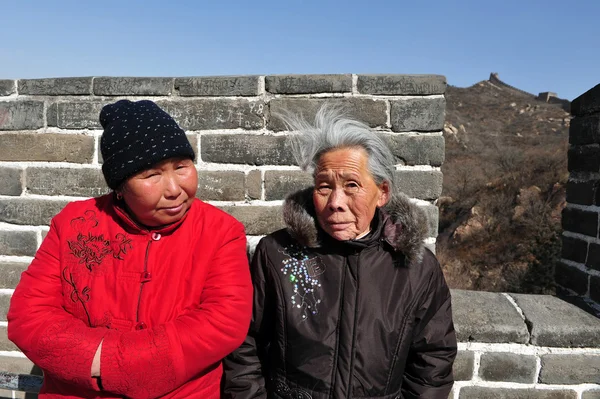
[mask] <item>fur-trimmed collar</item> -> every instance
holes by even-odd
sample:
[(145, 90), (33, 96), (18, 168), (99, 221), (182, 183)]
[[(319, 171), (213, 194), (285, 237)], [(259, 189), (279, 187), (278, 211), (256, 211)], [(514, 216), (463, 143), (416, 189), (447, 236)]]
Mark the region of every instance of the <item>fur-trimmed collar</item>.
[[(404, 194), (395, 192), (389, 202), (381, 209), (382, 215), (382, 230), (381, 235), (390, 246), (396, 251), (402, 252), (407, 259), (407, 264), (417, 264), (422, 260), (424, 249), (424, 240), (428, 235), (428, 224), (426, 216), (423, 210), (410, 202)], [(294, 239), (302, 245), (313, 248), (320, 247), (319, 232), (312, 198), (313, 186), (287, 196), (283, 206), (283, 217), (288, 231)]]

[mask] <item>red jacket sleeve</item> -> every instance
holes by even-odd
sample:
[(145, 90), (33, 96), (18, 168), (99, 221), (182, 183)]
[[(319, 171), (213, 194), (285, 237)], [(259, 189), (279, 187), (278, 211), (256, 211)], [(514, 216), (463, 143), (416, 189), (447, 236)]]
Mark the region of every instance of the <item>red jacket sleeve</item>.
[(187, 311), (171, 322), (153, 329), (121, 333), (111, 332), (104, 337), (101, 360), (101, 376), (103, 387), (110, 392), (130, 397), (157, 397), (174, 389), (219, 362), (242, 343), (248, 330), (252, 309), (252, 287), (246, 253), (246, 242), (243, 226), (237, 221), (224, 238), (221, 246), (212, 261), (203, 292), (197, 307)]
[(62, 306), (63, 299), (60, 273), (59, 244), (59, 234), (53, 219), (47, 235), (27, 270), (23, 273), (12, 297), (8, 315), (8, 338), (16, 344), (30, 360), (56, 378), (83, 388), (99, 390), (95, 380), (91, 378), (91, 364), (97, 348), (108, 330), (90, 328), (82, 321), (68, 313)]

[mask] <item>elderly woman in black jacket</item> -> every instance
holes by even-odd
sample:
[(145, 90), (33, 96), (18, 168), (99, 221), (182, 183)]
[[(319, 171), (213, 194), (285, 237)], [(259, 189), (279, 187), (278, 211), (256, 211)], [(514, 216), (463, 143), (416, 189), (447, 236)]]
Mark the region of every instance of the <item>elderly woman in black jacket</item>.
[(294, 139), (294, 152), (300, 167), (313, 172), (314, 186), (289, 196), (282, 207), (286, 228), (268, 235), (258, 243), (251, 267), (255, 293), (253, 317), (249, 333), (243, 345), (226, 359), (222, 394), (226, 398), (292, 398), (296, 399), (347, 398), (447, 398), (453, 385), (452, 367), (457, 348), (452, 318), (450, 293), (436, 258), (423, 244), (428, 232), (426, 219), (422, 211), (393, 188), (394, 158), (381, 138), (362, 123), (346, 118), (333, 108), (321, 108), (313, 126), (295, 117), (284, 117), (291, 131), (300, 132)]

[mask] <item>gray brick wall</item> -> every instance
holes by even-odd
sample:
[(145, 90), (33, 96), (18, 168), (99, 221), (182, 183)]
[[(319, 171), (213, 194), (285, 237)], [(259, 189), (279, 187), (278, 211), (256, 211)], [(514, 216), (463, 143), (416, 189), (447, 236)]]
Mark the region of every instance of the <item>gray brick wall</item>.
[(567, 189), (567, 206), (562, 213), (563, 242), (561, 263), (557, 266), (555, 276), (557, 284), (565, 293), (580, 296), (600, 313), (600, 104), (600, 84), (573, 100), (571, 108), (572, 118), (569, 133), (568, 168), (570, 173)]

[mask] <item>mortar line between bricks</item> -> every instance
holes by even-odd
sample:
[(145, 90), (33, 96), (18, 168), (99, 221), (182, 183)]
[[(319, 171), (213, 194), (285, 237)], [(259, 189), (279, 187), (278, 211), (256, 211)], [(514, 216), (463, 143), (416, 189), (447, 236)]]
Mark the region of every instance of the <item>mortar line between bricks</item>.
[(600, 206), (594, 205), (584, 205), (571, 203), (567, 203), (567, 208), (570, 209), (575, 209), (585, 211), (600, 212)]
[(539, 356), (535, 356), (536, 364), (536, 368), (534, 376), (534, 379), (535, 383), (540, 383), (540, 378), (542, 366), (541, 365), (541, 357)]
[(34, 257), (24, 256), (4, 255), (0, 255), (0, 262), (13, 263), (25, 263), (29, 264), (33, 261)]
[(560, 355), (581, 354), (587, 354), (600, 355), (600, 348), (574, 348), (537, 346), (530, 344), (502, 343), (490, 343), (468, 342), (458, 342), (458, 350), (470, 352), (508, 352), (521, 355), (534, 355), (536, 356), (550, 354)]
[(564, 236), (572, 238), (576, 238), (584, 241), (588, 243), (588, 244), (591, 243), (600, 244), (600, 239), (598, 238), (589, 236), (579, 233), (564, 230), (562, 234)]
[(561, 258), (560, 261), (568, 265), (576, 268), (581, 271), (586, 273), (591, 276), (600, 277), (600, 271), (588, 268), (587, 267), (587, 266), (581, 264), (567, 259)]
[(25, 358), (27, 357), (21, 352), (19, 351), (0, 351), (0, 356), (5, 357), (6, 357)]
[(481, 366), (481, 358), (482, 352), (478, 351), (474, 353), (473, 372), (471, 379), (471, 381), (477, 382), (482, 380), (481, 379), (479, 375), (479, 371)]
[(523, 311), (518, 305), (513, 297), (512, 297), (507, 293), (502, 293), (502, 294), (512, 305), (517, 311), (521, 317), (527, 329), (529, 337), (528, 338), (528, 344), (531, 344), (532, 338), (532, 325), (531, 321), (528, 320)]
[(589, 390), (599, 389), (600, 385), (596, 384), (563, 384), (565, 385), (557, 384), (538, 384), (540, 383), (531, 384), (511, 382), (502, 382), (486, 381), (482, 380), (476, 381), (470, 380), (472, 381), (459, 381), (455, 382), (455, 385), (459, 390), (465, 387), (497, 388), (510, 390), (513, 389), (523, 389), (546, 390), (568, 390), (573, 391), (579, 394)]
[(357, 85), (358, 85), (358, 74), (351, 74), (352, 85), (351, 92), (353, 96), (355, 96), (359, 93)]
[(1, 288), (3, 289), (0, 289), (0, 296), (4, 295), (5, 296), (12, 296), (13, 292), (14, 294), (14, 289), (5, 288)]

